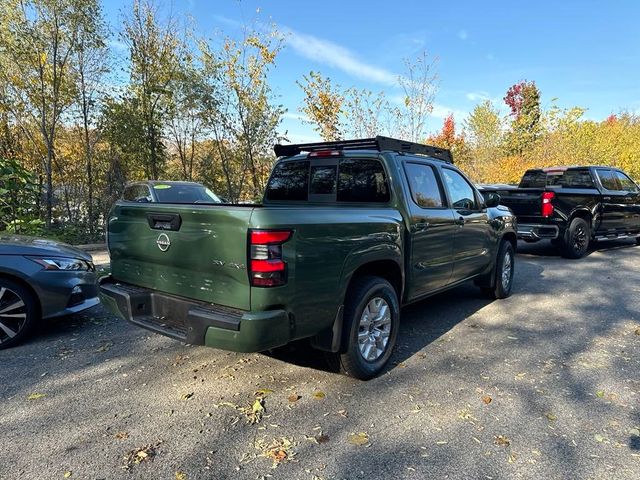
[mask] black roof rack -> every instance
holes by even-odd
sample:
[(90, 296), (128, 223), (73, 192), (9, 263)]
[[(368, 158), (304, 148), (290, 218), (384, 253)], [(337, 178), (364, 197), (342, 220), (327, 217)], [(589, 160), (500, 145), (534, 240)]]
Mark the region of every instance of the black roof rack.
[(453, 158), (449, 150), (433, 146), (422, 144), (381, 136), (377, 136), (373, 138), (346, 140), (313, 143), (284, 145), (278, 144), (273, 147), (277, 157), (297, 155), (302, 152), (309, 152), (328, 149), (351, 150), (367, 150), (371, 149), (381, 151), (393, 151), (425, 155), (453, 164)]

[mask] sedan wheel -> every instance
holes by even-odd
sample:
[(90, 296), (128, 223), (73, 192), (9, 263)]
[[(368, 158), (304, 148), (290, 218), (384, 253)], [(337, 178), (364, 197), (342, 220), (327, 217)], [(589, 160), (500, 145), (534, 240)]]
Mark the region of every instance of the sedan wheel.
[(9, 347), (18, 342), (29, 333), (35, 321), (36, 305), (30, 292), (22, 286), (13, 282), (6, 280), (0, 280), (0, 349)]

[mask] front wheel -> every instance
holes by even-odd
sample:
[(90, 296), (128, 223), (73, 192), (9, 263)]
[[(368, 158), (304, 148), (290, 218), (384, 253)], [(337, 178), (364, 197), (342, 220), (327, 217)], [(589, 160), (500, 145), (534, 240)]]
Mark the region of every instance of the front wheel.
[(509, 241), (505, 240), (501, 243), (499, 250), (494, 271), (493, 287), (486, 287), (482, 288), (483, 292), (490, 297), (494, 299), (500, 299), (507, 298), (511, 293), (515, 268), (515, 257), (513, 245)]
[(345, 302), (344, 319), (345, 328), (344, 333), (347, 337), (347, 344), (345, 353), (330, 354), (330, 361), (338, 366), (343, 373), (359, 379), (366, 380), (374, 377), (382, 371), (389, 359), (396, 342), (399, 328), (400, 310), (396, 291), (389, 282), (379, 277), (366, 276), (356, 279), (349, 290), (348, 297)]
[(18, 343), (29, 335), (33, 329), (38, 318), (38, 305), (34, 296), (29, 290), (22, 285), (7, 279), (0, 278), (0, 349), (8, 348)]
[(591, 237), (589, 224), (582, 218), (576, 216), (571, 222), (564, 235), (560, 250), (563, 257), (571, 259), (578, 259), (583, 257), (587, 252)]

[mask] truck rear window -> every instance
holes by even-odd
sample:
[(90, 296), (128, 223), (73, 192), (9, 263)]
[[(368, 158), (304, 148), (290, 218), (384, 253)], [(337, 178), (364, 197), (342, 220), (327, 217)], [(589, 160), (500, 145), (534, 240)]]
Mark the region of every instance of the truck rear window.
[(276, 165), (273, 172), (266, 190), (266, 199), (275, 201), (282, 200), (290, 200), (294, 201), (307, 200), (308, 196), (309, 161), (292, 161), (290, 162), (282, 162)]
[(547, 187), (576, 188), (594, 188), (594, 182), (588, 169), (568, 169), (563, 171), (561, 170), (546, 171), (540, 170), (532, 170), (525, 172), (519, 186), (521, 188), (543, 188)]
[(301, 201), (308, 200), (310, 194), (315, 196), (322, 195), (339, 202), (373, 202), (378, 203), (390, 201), (390, 193), (386, 175), (382, 164), (376, 159), (359, 159), (344, 158), (338, 160), (336, 165), (315, 165), (311, 166), (309, 161), (288, 161), (280, 162), (274, 169), (266, 189), (265, 199), (275, 201)]

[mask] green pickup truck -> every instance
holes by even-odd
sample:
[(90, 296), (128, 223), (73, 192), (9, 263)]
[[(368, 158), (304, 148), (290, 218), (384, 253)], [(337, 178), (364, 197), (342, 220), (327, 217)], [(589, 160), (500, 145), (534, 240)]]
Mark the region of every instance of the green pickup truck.
[(389, 360), (398, 334), (401, 307), (472, 279), (492, 298), (508, 297), (513, 281), (516, 220), (508, 208), (499, 206), (499, 195), (491, 194), (485, 199), (454, 165), (449, 150), (383, 137), (369, 139), (275, 146), (278, 158), (267, 185), (262, 204), (198, 204), (116, 202), (108, 220), (108, 246), (111, 257), (111, 275), (100, 280), (101, 299), (110, 310), (134, 324), (188, 343), (241, 352), (265, 351), (301, 339), (309, 339), (314, 348), (324, 351), (347, 374), (365, 380), (378, 374)]

